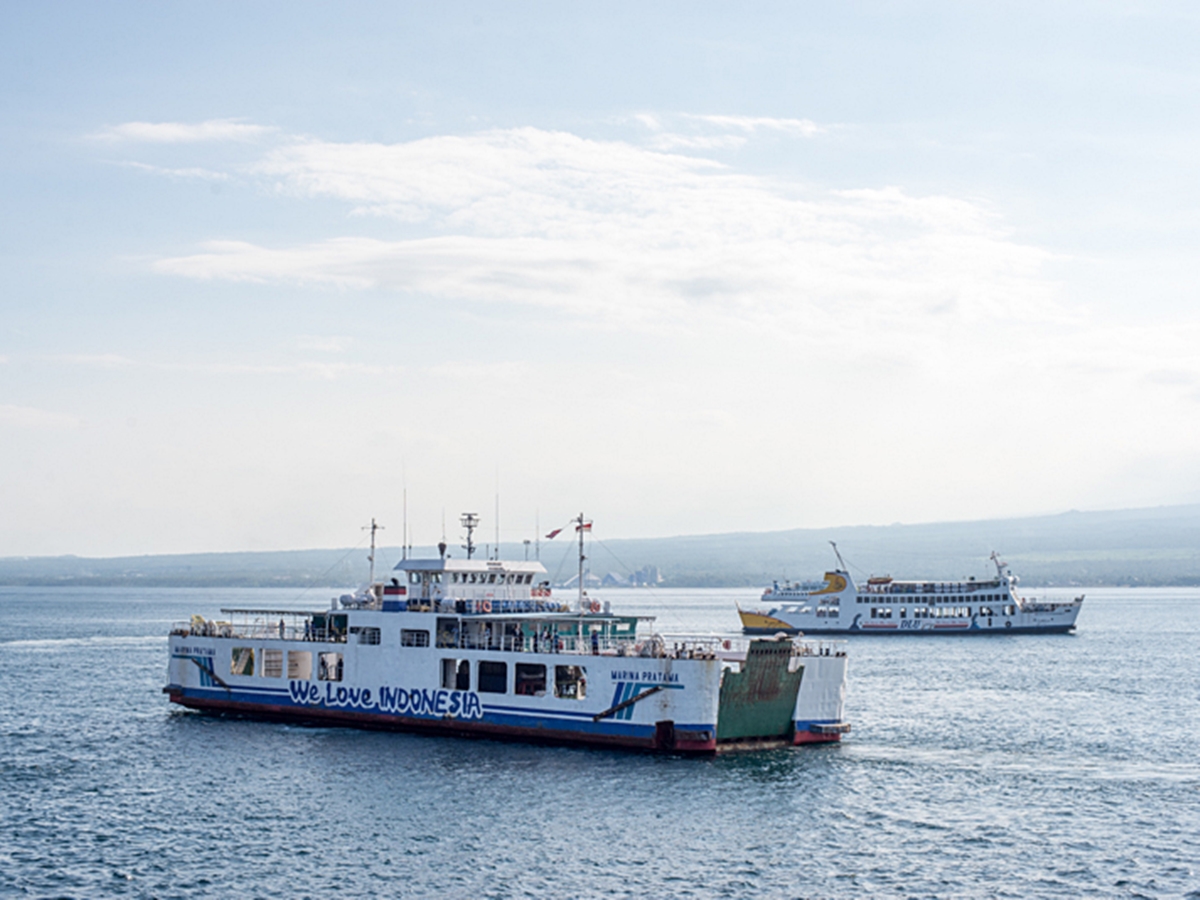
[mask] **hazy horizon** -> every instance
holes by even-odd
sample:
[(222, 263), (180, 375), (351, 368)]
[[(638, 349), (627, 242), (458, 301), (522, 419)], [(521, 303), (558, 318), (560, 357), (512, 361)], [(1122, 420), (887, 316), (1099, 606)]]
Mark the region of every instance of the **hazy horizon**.
[[(919, 522), (817, 524), (775, 529), (738, 529), (658, 535), (612, 535), (593, 520), (593, 533), (605, 541), (628, 542), (647, 542), (745, 536), (870, 529), (918, 528), (924, 527), (947, 528), (1055, 519), (1066, 515), (1115, 515), (1166, 512), (1200, 511), (1200, 504), (1168, 504), (1151, 507), (1135, 507), (1101, 510), (1065, 510), (1037, 515)], [(361, 526), (354, 542), (316, 546), (243, 547), (220, 550), (179, 550), (162, 553), (138, 552), (93, 556), (68, 551), (57, 554), (22, 554), (0, 555), (0, 559), (72, 557), (103, 559), (130, 558), (146, 556), (175, 556), (232, 555), (248, 553), (281, 553), (319, 551), (339, 552), (369, 547), (368, 526)], [(518, 553), (527, 539), (532, 546), (539, 544), (544, 548), (558, 548), (577, 541), (569, 521), (565, 523), (553, 523), (551, 530), (562, 528), (562, 532), (550, 540), (547, 533), (531, 532), (527, 535), (515, 535), (502, 529), (500, 545)], [(459, 527), (456, 514), (453, 528), (448, 519), (445, 539), (449, 555), (461, 557), (465, 539), (465, 530)], [(381, 551), (403, 552), (405, 544), (390, 538), (391, 530), (383, 523), (378, 523), (377, 548)], [(483, 528), (488, 524), (486, 518), (474, 536), (478, 554), (483, 556), (484, 548), (495, 547), (493, 530)], [(431, 540), (413, 540), (410, 545), (416, 550), (436, 552), (441, 534)], [(822, 552), (827, 542), (821, 540)]]
[(1, 8), (0, 182), (6, 214), (0, 222), (0, 556), (111, 556), (347, 546), (373, 514), (399, 545), (404, 493), (414, 543), (457, 542), (459, 512), (484, 516), (480, 542), (493, 541), (497, 491), (503, 541), (546, 533), (582, 510), (609, 533), (650, 537), (1028, 517), (1076, 509), (1125, 509), (1200, 502), (1200, 317), (1196, 305), (1200, 17), (1186, 4), (750, 4), (461, 4), (95, 5), (78, 2)]

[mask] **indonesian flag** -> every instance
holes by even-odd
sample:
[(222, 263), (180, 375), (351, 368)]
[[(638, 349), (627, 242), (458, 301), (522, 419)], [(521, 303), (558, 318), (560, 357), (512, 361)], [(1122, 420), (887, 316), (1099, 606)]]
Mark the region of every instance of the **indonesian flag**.
[(576, 525), (576, 532), (582, 531), (589, 532), (592, 530), (592, 525), (593, 523), (589, 521), (580, 525)]
[(546, 535), (546, 539), (552, 539), (556, 537), (564, 529), (558, 528)]

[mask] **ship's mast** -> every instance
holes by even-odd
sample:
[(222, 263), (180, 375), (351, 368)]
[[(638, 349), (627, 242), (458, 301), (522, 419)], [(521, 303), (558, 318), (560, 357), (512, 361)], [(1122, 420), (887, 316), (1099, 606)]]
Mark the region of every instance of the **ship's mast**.
[(369, 576), (368, 585), (374, 585), (374, 567), (375, 563), (376, 533), (379, 530), (384, 530), (385, 527), (377, 524), (375, 518), (373, 517), (369, 526), (363, 526), (362, 530), (370, 530), (371, 534), (370, 553), (368, 557), (369, 563)]
[(829, 542), (833, 549), (836, 557), (838, 561), (840, 570), (845, 572), (848, 571), (835, 542), (831, 540)]
[(584, 593), (584, 563), (586, 559), (584, 552), (584, 533), (587, 528), (590, 528), (590, 523), (586, 523), (582, 511), (576, 520), (576, 528), (579, 540), (578, 586), (579, 604), (580, 609), (583, 609)]
[(477, 514), (471, 513), (463, 513), (460, 518), (461, 525), (467, 532), (466, 544), (462, 546), (467, 552), (467, 560), (471, 559), (474, 551), (476, 549), (472, 539), (473, 531), (479, 524), (479, 518)]

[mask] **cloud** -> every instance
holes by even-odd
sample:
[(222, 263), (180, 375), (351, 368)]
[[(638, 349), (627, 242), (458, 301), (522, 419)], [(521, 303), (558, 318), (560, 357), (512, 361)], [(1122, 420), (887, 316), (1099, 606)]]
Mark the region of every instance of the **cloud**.
[(811, 137), (828, 132), (829, 128), (807, 119), (758, 117), (727, 115), (680, 114), (682, 118), (720, 128), (751, 133), (762, 130), (779, 132), (804, 137)]
[(107, 127), (93, 135), (95, 139), (107, 142), (135, 142), (165, 144), (235, 141), (240, 142), (251, 142), (276, 132), (276, 128), (247, 123), (236, 119), (220, 119), (194, 123), (170, 122), (129, 122)]
[(317, 336), (305, 335), (296, 338), (296, 346), (299, 351), (313, 351), (325, 353), (344, 353), (353, 342), (352, 338), (344, 336)]
[[(108, 369), (134, 369), (166, 373), (173, 372), (207, 375), (290, 375), (330, 380), (348, 376), (374, 376), (399, 374), (405, 371), (405, 367), (354, 362), (328, 362), (304, 360), (293, 362), (265, 363), (245, 363), (231, 362), (209, 363), (170, 362), (136, 360), (114, 354), (75, 354), (36, 357), (43, 361), (74, 366)], [(302, 338), (297, 341), (297, 349), (327, 352), (342, 352), (352, 343), (351, 338)]]
[(117, 354), (61, 354), (49, 357), (51, 361), (83, 366), (111, 369), (128, 367), (136, 365), (135, 361), (127, 357)]
[(647, 113), (632, 115), (633, 120), (652, 132), (646, 144), (652, 149), (665, 151), (676, 150), (732, 150), (746, 145), (752, 137), (761, 132), (772, 132), (792, 137), (811, 138), (828, 132), (830, 128), (808, 119), (722, 115), (708, 115), (683, 113), (664, 116)]
[(6, 404), (0, 404), (0, 427), (30, 430), (59, 429), (80, 427), (81, 421), (76, 417), (29, 407)]
[(226, 182), (231, 180), (232, 176), (228, 173), (197, 167), (166, 168), (134, 161), (124, 161), (121, 165), (130, 168), (175, 179), (188, 180), (200, 180), (214, 182)]
[[(559, 309), (585, 319), (650, 326), (726, 316), (810, 339), (816, 334), (921, 330), (931, 322), (1052, 321), (1066, 318), (1042, 269), (1050, 254), (1008, 238), (994, 213), (982, 204), (948, 196), (915, 196), (895, 187), (823, 192), (788, 181), (746, 175), (710, 159), (529, 127), (391, 144), (298, 141), (270, 149), (249, 171), (275, 191), (292, 196), (340, 200), (355, 214), (418, 225), (425, 236), (406, 240), (335, 236), (301, 245), (271, 246), (239, 241), (210, 241), (191, 254), (160, 259), (152, 265), (161, 273), (206, 280), (324, 285), (347, 289), (383, 288), (485, 303), (504, 302)], [(757, 129), (761, 120), (724, 117)]]

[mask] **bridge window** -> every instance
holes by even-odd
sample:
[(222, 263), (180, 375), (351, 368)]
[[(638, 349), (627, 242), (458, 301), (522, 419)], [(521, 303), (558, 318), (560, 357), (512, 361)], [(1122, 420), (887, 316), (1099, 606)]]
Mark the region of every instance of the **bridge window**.
[(294, 651), (288, 650), (288, 678), (295, 680), (310, 680), (312, 673), (312, 651)]
[(561, 666), (555, 666), (555, 696), (559, 698), (580, 700), (585, 699), (587, 690), (586, 668), (581, 666)]
[(246, 647), (235, 647), (232, 649), (231, 662), (231, 674), (239, 676), (254, 676), (254, 649)]
[(429, 632), (426, 630), (403, 629), (401, 632), (401, 647), (428, 647), (430, 642), (429, 639)]
[(339, 682), (343, 680), (343, 657), (341, 653), (335, 652), (320, 652), (318, 656), (318, 680)]
[(507, 663), (487, 660), (480, 662), (478, 668), (478, 692), (499, 693), (507, 693)]

